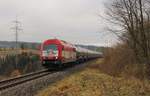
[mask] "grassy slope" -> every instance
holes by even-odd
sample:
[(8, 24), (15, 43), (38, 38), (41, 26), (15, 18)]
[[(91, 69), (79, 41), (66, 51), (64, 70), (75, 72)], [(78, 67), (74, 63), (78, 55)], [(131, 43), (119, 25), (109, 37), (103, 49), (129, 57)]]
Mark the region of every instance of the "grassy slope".
[(100, 64), (100, 59), (93, 64), (90, 65), (82, 71), (77, 73), (75, 73), (68, 77), (56, 83), (41, 91), (36, 95), (39, 96), (150, 96), (150, 82), (148, 81), (141, 82), (141, 81), (134, 78), (127, 78), (129, 79), (122, 77), (113, 77), (106, 74), (101, 73), (98, 68), (99, 67), (95, 67), (99, 65), (96, 64)]

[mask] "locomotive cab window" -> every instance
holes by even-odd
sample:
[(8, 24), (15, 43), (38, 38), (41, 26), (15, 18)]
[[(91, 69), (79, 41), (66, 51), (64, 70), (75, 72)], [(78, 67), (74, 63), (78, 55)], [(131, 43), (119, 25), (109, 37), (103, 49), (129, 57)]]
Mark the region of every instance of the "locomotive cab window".
[(52, 50), (56, 51), (57, 49), (57, 45), (53, 44), (49, 45), (45, 45), (43, 49), (46, 50)]

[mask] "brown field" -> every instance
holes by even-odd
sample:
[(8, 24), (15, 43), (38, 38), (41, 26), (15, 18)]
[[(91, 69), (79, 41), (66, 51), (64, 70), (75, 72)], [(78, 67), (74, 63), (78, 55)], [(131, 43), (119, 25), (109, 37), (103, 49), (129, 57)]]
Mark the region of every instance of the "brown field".
[(101, 72), (98, 67), (101, 62), (101, 60), (98, 60), (94, 62), (91, 64), (86, 68), (80, 72), (75, 73), (70, 76), (65, 78), (59, 82), (54, 83), (56, 84), (51, 85), (47, 88), (46, 88), (41, 91), (40, 90), (36, 96), (150, 96), (150, 82), (149, 80), (141, 81), (135, 78), (115, 77), (102, 73)]
[(25, 53), (30, 53), (38, 55), (39, 54), (39, 50), (27, 49), (17, 49), (17, 52), (16, 49), (8, 49), (2, 50), (1, 48), (0, 53), (0, 57), (3, 58), (7, 56), (8, 55), (13, 55)]

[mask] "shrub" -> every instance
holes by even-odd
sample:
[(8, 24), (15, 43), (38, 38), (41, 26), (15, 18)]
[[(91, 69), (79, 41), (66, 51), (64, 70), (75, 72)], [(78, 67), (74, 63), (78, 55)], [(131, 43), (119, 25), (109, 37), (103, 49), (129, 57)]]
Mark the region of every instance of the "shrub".
[(112, 48), (107, 48), (104, 53), (104, 58), (103, 62), (99, 67), (101, 71), (114, 76), (118, 76), (122, 75), (127, 76), (134, 76), (142, 79), (146, 74), (143, 73), (143, 70), (146, 71), (143, 69), (144, 65), (145, 64), (139, 64), (136, 60), (135, 55), (132, 49), (131, 49), (125, 44), (118, 44), (118, 45)]

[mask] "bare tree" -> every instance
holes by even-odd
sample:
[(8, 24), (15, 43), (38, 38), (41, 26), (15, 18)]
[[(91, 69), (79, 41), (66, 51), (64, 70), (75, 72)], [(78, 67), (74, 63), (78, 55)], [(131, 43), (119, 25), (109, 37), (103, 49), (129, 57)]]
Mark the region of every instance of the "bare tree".
[(128, 44), (130, 48), (134, 51), (136, 57), (139, 62), (145, 64), (150, 65), (150, 6), (150, 0), (114, 0), (111, 6), (107, 7), (107, 11), (106, 13), (108, 17), (109, 15), (109, 22), (114, 24), (118, 26), (120, 30), (115, 30), (111, 29), (112, 31), (113, 32), (118, 35), (120, 39)]

